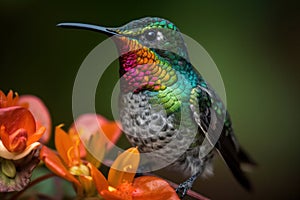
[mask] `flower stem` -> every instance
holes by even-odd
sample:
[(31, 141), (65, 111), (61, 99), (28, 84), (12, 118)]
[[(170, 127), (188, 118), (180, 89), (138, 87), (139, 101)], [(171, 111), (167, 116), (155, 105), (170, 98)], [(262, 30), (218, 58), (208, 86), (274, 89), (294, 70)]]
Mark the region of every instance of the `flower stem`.
[(43, 181), (56, 176), (55, 174), (51, 173), (49, 174), (47, 174), (40, 177), (36, 179), (31, 182), (21, 191), (17, 193), (10, 198), (10, 200), (15, 200), (19, 198), (24, 192), (33, 186)]

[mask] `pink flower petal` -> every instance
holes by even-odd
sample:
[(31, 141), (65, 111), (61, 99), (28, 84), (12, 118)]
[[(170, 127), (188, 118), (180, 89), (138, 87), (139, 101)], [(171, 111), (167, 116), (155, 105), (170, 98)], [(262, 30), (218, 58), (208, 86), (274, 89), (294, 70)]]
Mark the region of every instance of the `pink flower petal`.
[(48, 142), (50, 138), (51, 134), (51, 118), (48, 110), (44, 103), (43, 104), (42, 100), (35, 96), (31, 95), (23, 95), (19, 97), (19, 101), (18, 104), (20, 105), (24, 104), (28, 104), (28, 109), (30, 110), (34, 117), (37, 125), (37, 129), (41, 126), (43, 126), (47, 129), (40, 140), (40, 142), (44, 143), (44, 144)]
[(88, 113), (89, 114), (84, 114), (78, 117), (72, 126), (73, 129), (75, 127), (80, 136), (84, 141), (88, 141), (93, 134), (98, 133), (102, 133), (104, 132), (105, 137), (100, 137), (105, 139), (105, 143), (107, 143), (107, 148), (108, 150), (116, 143), (120, 136), (122, 132), (121, 133), (120, 125), (118, 122), (110, 121), (100, 115)]

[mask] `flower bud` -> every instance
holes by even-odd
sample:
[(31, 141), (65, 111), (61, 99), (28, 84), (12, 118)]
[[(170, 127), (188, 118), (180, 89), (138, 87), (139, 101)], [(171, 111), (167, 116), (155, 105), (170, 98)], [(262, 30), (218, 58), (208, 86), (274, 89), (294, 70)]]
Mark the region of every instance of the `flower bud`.
[(16, 175), (16, 168), (14, 164), (11, 160), (3, 159), (1, 161), (1, 170), (3, 174), (10, 178), (14, 178)]

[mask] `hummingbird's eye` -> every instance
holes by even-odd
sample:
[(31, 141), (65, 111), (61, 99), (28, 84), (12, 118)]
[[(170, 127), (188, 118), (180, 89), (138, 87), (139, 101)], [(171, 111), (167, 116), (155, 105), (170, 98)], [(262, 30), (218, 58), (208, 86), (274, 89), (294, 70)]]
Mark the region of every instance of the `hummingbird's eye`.
[(148, 41), (154, 41), (156, 38), (156, 32), (154, 31), (150, 31), (146, 32), (145, 36)]

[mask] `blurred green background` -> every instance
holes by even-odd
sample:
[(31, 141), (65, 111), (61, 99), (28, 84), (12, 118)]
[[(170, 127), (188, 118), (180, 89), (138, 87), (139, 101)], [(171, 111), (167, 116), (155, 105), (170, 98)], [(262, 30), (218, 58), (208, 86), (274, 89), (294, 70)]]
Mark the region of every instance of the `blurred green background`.
[[(259, 167), (249, 175), (255, 187), (254, 194), (247, 193), (237, 184), (220, 158), (215, 159), (215, 176), (206, 180), (198, 180), (194, 186), (195, 190), (213, 199), (300, 199), (300, 165), (299, 146), (300, 132), (298, 127), (300, 118), (299, 110), (300, 50), (300, 8), (297, 3), (285, 1), (236, 1), (232, 2), (198, 1), (142, 1), (138, 2), (126, 1), (121, 2), (79, 1), (17, 1), (1, 0), (0, 5), (0, 88), (7, 93), (10, 88), (22, 94), (33, 94), (42, 98), (50, 110), (54, 125), (65, 123), (68, 127), (72, 122), (72, 88), (77, 71), (87, 54), (106, 37), (96, 33), (75, 30), (71, 31), (54, 27), (57, 23), (65, 21), (85, 22), (110, 26), (118, 26), (134, 19), (146, 16), (157, 16), (169, 19), (177, 25), (181, 31), (198, 41), (209, 53), (219, 68), (226, 86), (227, 102), (234, 124), (237, 136), (242, 144), (259, 163)], [(114, 82), (118, 79), (117, 61), (107, 71), (102, 81), (108, 85), (102, 91), (97, 93), (97, 111), (111, 120), (110, 97)]]

